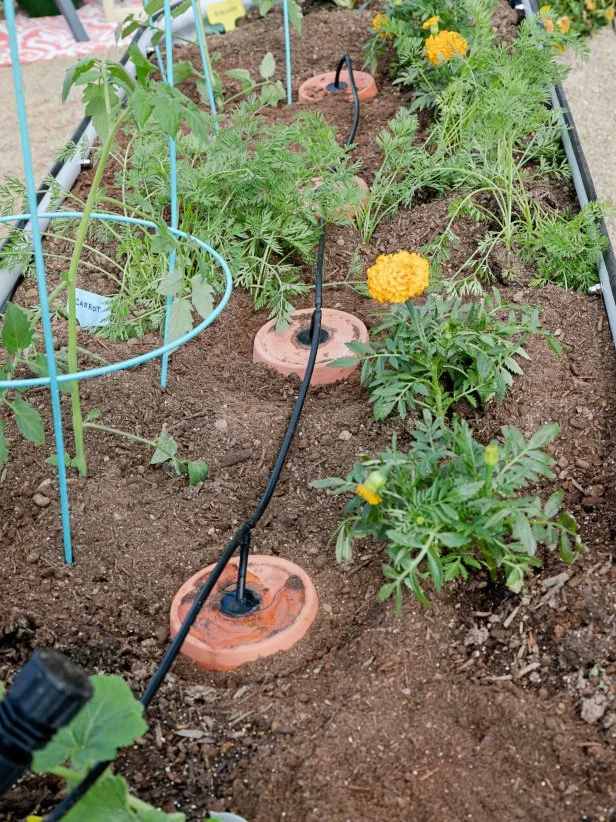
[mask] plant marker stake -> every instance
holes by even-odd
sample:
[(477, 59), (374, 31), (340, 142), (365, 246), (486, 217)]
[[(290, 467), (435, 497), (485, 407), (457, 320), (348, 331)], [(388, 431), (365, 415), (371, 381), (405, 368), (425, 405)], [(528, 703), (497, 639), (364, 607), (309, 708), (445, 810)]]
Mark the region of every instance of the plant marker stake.
[(19, 51), (15, 23), (14, 0), (7, 0), (4, 7), (9, 37), (13, 81), (26, 183), (28, 208), (31, 224), (31, 232), (42, 321), (52, 405), (54, 433), (56, 447), (65, 563), (72, 564), (72, 551), (63, 431), (58, 382), (50, 315), (40, 228), (38, 220), (38, 207), (31, 152), (22, 76), (19, 59)]
[(288, 0), (282, 0), (284, 28), (285, 55), (286, 71), (286, 79), (287, 101), (288, 105), (291, 105), (293, 101), (292, 88), (291, 54), (290, 30)]
[[(192, 0), (192, 5), (195, 22), (197, 38), (199, 48), (205, 77), (209, 103), (212, 115), (216, 118), (217, 111), (212, 82), (211, 69), (211, 64), (208, 52), (201, 10), (197, 0)], [(219, 125), (215, 118), (214, 125), (215, 132), (219, 130)]]
[[(177, 173), (176, 160), (177, 156), (175, 139), (169, 137), (171, 226), (172, 229), (178, 229)], [(170, 0), (164, 0), (165, 36), (166, 60), (167, 65), (165, 83), (170, 86), (174, 86), (173, 61), (173, 41)], [(168, 296), (166, 302), (164, 337), (164, 344), (169, 343), (169, 327), (173, 298)], [(162, 359), (161, 376), (161, 387), (166, 389), (169, 358), (169, 354), (164, 354)], [(177, 253), (175, 248), (170, 254), (169, 267), (169, 274), (173, 273), (175, 268)]]

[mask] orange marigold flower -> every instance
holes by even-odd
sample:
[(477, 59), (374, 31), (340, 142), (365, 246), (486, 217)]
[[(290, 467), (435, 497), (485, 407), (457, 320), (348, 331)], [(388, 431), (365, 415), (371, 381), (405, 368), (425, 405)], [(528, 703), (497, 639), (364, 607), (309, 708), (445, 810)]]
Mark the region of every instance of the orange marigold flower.
[(373, 30), (379, 32), (379, 36), (384, 39), (390, 39), (392, 35), (383, 30), (388, 21), (388, 19), (386, 15), (382, 13), (377, 13), (373, 18), (371, 24)]
[(431, 29), (433, 26), (437, 26), (440, 21), (440, 16), (436, 15), (433, 15), (422, 24), (422, 28), (425, 30)]
[(420, 295), (429, 286), (429, 262), (419, 254), (402, 250), (397, 253), (379, 256), (367, 272), (367, 278), (368, 288), (371, 296), (380, 302), (402, 303), (409, 299)]
[(557, 24), (559, 29), (564, 35), (570, 30), (571, 24), (570, 18), (566, 16), (558, 17)]
[(371, 505), (377, 505), (382, 502), (382, 498), (378, 492), (384, 487), (387, 481), (386, 476), (379, 471), (372, 471), (363, 483), (359, 484), (356, 488), (356, 493)]
[(437, 34), (429, 36), (425, 43), (425, 50), (428, 60), (434, 65), (450, 60), (455, 56), (464, 56), (468, 48), (468, 44), (465, 38), (459, 32), (443, 30)]
[(608, 22), (613, 20), (615, 16), (615, 10), (614, 8), (610, 8), (605, 11), (605, 17)]

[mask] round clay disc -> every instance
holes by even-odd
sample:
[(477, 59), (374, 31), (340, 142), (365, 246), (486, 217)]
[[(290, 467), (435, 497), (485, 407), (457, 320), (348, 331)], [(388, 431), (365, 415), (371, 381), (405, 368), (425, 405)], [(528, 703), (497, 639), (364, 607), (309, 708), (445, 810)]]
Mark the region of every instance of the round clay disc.
[[(344, 89), (336, 90), (334, 87), (336, 72), (329, 72), (312, 77), (300, 85), (298, 92), (298, 102), (320, 102), (328, 93), (343, 93), (346, 99), (353, 100), (351, 87), (349, 81), (349, 75), (347, 71), (342, 71), (340, 75), (340, 81), (345, 84)], [(373, 99), (377, 94), (377, 88), (374, 78), (369, 73), (354, 70), (353, 75), (358, 93), (359, 100), (364, 102)]]
[[(257, 609), (243, 616), (228, 616), (219, 609), (223, 595), (236, 588), (238, 568), (237, 560), (232, 560), (226, 567), (183, 644), (181, 653), (190, 658), (202, 669), (227, 671), (246, 663), (289, 649), (305, 635), (318, 613), (318, 599), (315, 587), (306, 572), (292, 562), (275, 556), (250, 555), (246, 582), (247, 588), (258, 595), (261, 603)], [(211, 565), (197, 573), (182, 586), (173, 600), (170, 617), (171, 637), (175, 636), (193, 603), (215, 566)]]
[[(280, 332), (276, 331), (275, 320), (268, 321), (258, 332), (255, 338), (253, 349), (253, 361), (262, 363), (284, 375), (297, 374), (302, 380), (308, 363), (310, 345), (300, 341), (302, 332), (305, 338), (310, 327), (312, 308), (295, 311), (288, 327)], [(354, 341), (367, 343), (369, 338), (365, 325), (353, 315), (335, 309), (322, 309), (322, 330), (328, 337), (319, 347), (311, 381), (311, 385), (332, 383), (347, 377), (357, 368), (358, 364), (345, 367), (333, 367), (329, 364), (337, 359), (354, 355), (347, 344)]]

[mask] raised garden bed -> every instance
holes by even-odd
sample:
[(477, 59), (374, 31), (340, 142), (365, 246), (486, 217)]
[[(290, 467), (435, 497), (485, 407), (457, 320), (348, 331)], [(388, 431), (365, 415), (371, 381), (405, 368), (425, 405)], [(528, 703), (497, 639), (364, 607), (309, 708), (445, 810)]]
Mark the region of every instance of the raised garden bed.
[[(311, 391), (281, 484), (253, 542), (259, 554), (276, 553), (305, 567), (318, 589), (322, 612), (308, 636), (293, 651), (227, 674), (205, 673), (180, 660), (149, 713), (150, 732), (120, 758), (119, 767), (143, 799), (197, 821), (204, 808), (232, 809), (250, 820), (444, 819), (610, 819), (614, 802), (616, 724), (614, 634), (614, 455), (616, 363), (602, 300), (555, 286), (529, 287), (534, 271), (529, 264), (500, 292), (515, 304), (541, 305), (541, 323), (565, 345), (560, 357), (539, 337), (526, 344), (530, 359), (501, 404), (490, 402), (482, 413), (461, 407), (478, 440), (488, 443), (505, 423), (515, 425), (528, 437), (544, 422), (558, 422), (562, 433), (548, 450), (557, 461), (558, 481), (543, 488), (564, 487), (566, 508), (576, 516), (588, 551), (570, 567), (548, 554), (543, 569), (528, 578), (522, 598), (480, 576), (436, 595), (427, 609), (406, 597), (401, 613), (375, 599), (382, 584), (382, 549), (368, 543), (359, 548), (353, 565), (337, 566), (329, 540), (340, 519), (340, 500), (310, 487), (315, 478), (345, 475), (360, 454), (384, 451), (394, 433), (408, 444), (412, 423), (394, 417), (376, 423), (358, 378)], [(5, 570), (1, 583), (0, 680), (6, 680), (37, 645), (54, 645), (88, 670), (121, 673), (138, 693), (142, 689), (167, 644), (170, 600), (187, 577), (214, 561), (239, 522), (251, 511), (267, 479), (298, 385), (252, 363), (252, 339), (266, 318), (239, 289), (215, 326), (174, 356), (167, 391), (161, 392), (156, 364), (89, 383), (81, 390), (85, 407), (100, 409), (107, 424), (155, 438), (164, 421), (184, 452), (209, 462), (212, 478), (196, 493), (170, 472), (150, 470), (148, 449), (88, 431), (90, 477), (70, 479), (76, 566), (62, 565), (54, 469), (41, 465), (41, 450), (17, 438), (11, 441), (11, 460), (0, 477), (0, 540)], [(376, 304), (344, 285), (358, 248), (363, 272), (379, 254), (422, 247), (446, 228), (452, 194), (417, 205), (378, 225), (368, 245), (353, 227), (328, 227), (325, 304), (355, 313), (371, 328)], [(330, 69), (345, 48), (359, 67), (372, 14), (320, 6), (305, 16), (303, 36), (294, 36), (294, 83)], [(272, 51), (282, 67), (280, 19), (272, 14), (209, 43), (223, 55), (217, 69), (248, 68), (256, 74), (264, 52)], [(373, 138), (412, 96), (391, 83), (383, 67), (376, 73), (379, 97), (364, 105), (355, 154), (369, 183), (382, 158)], [(2, 800), (0, 819), (17, 821), (37, 805), (44, 810), (57, 802), (58, 783), (30, 776)], [(83, 333), (79, 343), (111, 361), (158, 344), (152, 332), (116, 345)], [(455, 225), (460, 240), (443, 269), (446, 277), (474, 251), (483, 229), (463, 217)], [(530, 196), (562, 208), (576, 203), (572, 185), (567, 180), (535, 187)], [(333, 99), (319, 109), (344, 137), (351, 117), (351, 104)], [(510, 40), (518, 16), (503, 2), (494, 17), (497, 31)], [(111, 290), (102, 277), (85, 274), (79, 285), (97, 291)], [(41, 391), (30, 399), (49, 422), (48, 397)], [(282, 107), (265, 113), (271, 123), (288, 121), (290, 111)], [(18, 291), (17, 302), (33, 303), (29, 282)], [(40, 509), (33, 500), (42, 485), (50, 504)], [(78, 181), (76, 193), (87, 191), (90, 171)], [(49, 264), (51, 286), (63, 268)], [(293, 304), (310, 308), (310, 293)]]

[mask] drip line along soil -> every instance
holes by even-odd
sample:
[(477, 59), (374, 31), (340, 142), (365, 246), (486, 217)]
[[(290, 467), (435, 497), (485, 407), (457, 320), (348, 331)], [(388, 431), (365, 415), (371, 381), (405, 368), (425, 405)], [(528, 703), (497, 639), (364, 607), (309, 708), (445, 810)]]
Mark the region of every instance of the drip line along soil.
[[(589, 553), (567, 571), (554, 559), (530, 582), (527, 600), (519, 601), (481, 581), (443, 593), (427, 611), (408, 599), (400, 616), (374, 599), (382, 581), (380, 552), (367, 544), (350, 567), (336, 567), (327, 541), (340, 516), (337, 501), (308, 488), (314, 478), (345, 473), (359, 453), (376, 453), (397, 433), (403, 442), (409, 433), (403, 420), (373, 421), (358, 379), (316, 390), (301, 422), (289, 462), (259, 533), (258, 552), (284, 555), (304, 567), (315, 581), (322, 604), (320, 618), (307, 638), (290, 653), (228, 674), (203, 674), (182, 660), (152, 707), (150, 732), (117, 765), (144, 799), (195, 818), (203, 806), (233, 809), (250, 820), (443, 819), (549, 819), (609, 818), (615, 774), (613, 729), (583, 721), (580, 711), (598, 692), (585, 673), (597, 663), (613, 678), (615, 580), (611, 546), (614, 538), (614, 356), (601, 300), (555, 288), (532, 289), (523, 271), (518, 283), (503, 289), (512, 301), (541, 302), (543, 324), (569, 344), (564, 357), (555, 357), (541, 339), (530, 343), (531, 362), (501, 406), (490, 405), (481, 417), (468, 410), (477, 437), (487, 442), (505, 421), (529, 433), (545, 421), (559, 421), (563, 430), (553, 449), (569, 506), (581, 522)], [(167, 613), (172, 594), (194, 569), (215, 560), (221, 544), (255, 505), (245, 489), (261, 488), (297, 385), (252, 364), (252, 338), (264, 321), (244, 294), (238, 293), (209, 336), (175, 357), (168, 393), (161, 394), (153, 366), (87, 387), (87, 401), (118, 426), (151, 434), (164, 418), (183, 447), (208, 459), (213, 477), (197, 495), (169, 474), (148, 470), (149, 454), (97, 432), (92, 439), (90, 479), (73, 481), (78, 566), (69, 570), (51, 552), (59, 537), (52, 478), (50, 507), (40, 510), (31, 500), (39, 485), (54, 476), (31, 444), (12, 442), (16, 457), (0, 482), (1, 544), (7, 570), (2, 580), (1, 679), (7, 679), (37, 645), (54, 645), (90, 670), (122, 673), (139, 693), (167, 644)], [(365, 267), (380, 253), (418, 247), (447, 224), (449, 196), (424, 202), (379, 227), (369, 245), (362, 246), (353, 228), (328, 228), (325, 299), (372, 324), (374, 305), (343, 285), (357, 247)], [(370, 15), (320, 7), (305, 16), (303, 37), (295, 39), (297, 82), (330, 69), (331, 53), (347, 46), (357, 66)], [(275, 49), (279, 33), (275, 17), (256, 21), (212, 42), (226, 67), (256, 68), (263, 51)], [(368, 183), (381, 157), (370, 139), (409, 97), (378, 73), (379, 97), (365, 105), (357, 151)], [(7, 822), (20, 819), (38, 800), (45, 811), (58, 800), (56, 781), (30, 777), (5, 798), (0, 813)], [(82, 341), (108, 359), (152, 344), (154, 335), (117, 346), (83, 334)], [(451, 269), (471, 252), (479, 236), (476, 223), (462, 219)], [(537, 187), (535, 194), (563, 207), (574, 202), (569, 181)], [(342, 130), (348, 121), (349, 103), (326, 101), (325, 116)], [(503, 4), (496, 17), (497, 29), (512, 33), (517, 15)], [(289, 116), (282, 108), (267, 115), (274, 121)]]
[[(242, 613), (242, 608), (247, 606), (246, 614), (250, 611), (250, 589), (246, 589), (247, 572), (252, 532), (266, 512), (277, 487), (303, 408), (310, 386), (321, 341), (323, 269), (325, 251), (326, 227), (325, 222), (321, 225), (315, 272), (315, 286), (314, 309), (312, 313), (307, 341), (309, 346), (305, 371), (297, 398), (279, 453), (263, 494), (253, 513), (243, 522), (231, 539), (204, 583), (178, 628), (171, 644), (149, 683), (141, 699), (143, 706), (148, 708), (160, 689), (179, 654), (190, 631), (234, 553), (239, 547), (240, 556), (234, 600), (237, 615)], [(93, 766), (87, 775), (47, 817), (48, 822), (54, 822), (63, 818), (77, 803), (103, 774), (111, 763), (107, 761), (102, 761)], [(346, 142), (347, 147), (353, 144), (359, 124), (360, 112), (359, 97), (353, 74), (353, 65), (347, 52), (338, 63), (333, 82), (335, 90), (341, 89), (341, 69), (345, 67), (352, 93), (353, 105), (353, 120)], [(232, 611), (227, 611), (226, 616), (233, 616)]]

